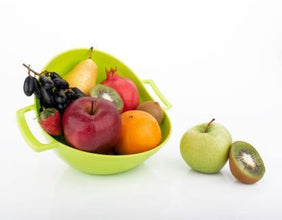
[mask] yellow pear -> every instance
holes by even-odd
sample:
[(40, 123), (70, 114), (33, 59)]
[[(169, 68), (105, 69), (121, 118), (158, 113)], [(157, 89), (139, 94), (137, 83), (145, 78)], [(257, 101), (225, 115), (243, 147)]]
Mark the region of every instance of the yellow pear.
[(97, 76), (97, 72), (98, 68), (96, 63), (92, 60), (92, 57), (93, 47), (91, 47), (89, 58), (85, 60), (79, 62), (69, 73), (65, 75), (64, 79), (69, 83), (70, 87), (76, 87), (80, 89), (81, 91), (87, 95), (91, 94), (90, 93), (91, 88), (93, 88), (96, 84)]

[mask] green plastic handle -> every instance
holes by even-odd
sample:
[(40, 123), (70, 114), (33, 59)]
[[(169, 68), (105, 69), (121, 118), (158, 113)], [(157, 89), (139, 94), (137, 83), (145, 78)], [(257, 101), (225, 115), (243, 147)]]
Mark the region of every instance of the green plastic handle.
[(31, 105), (24, 108), (18, 110), (16, 114), (17, 118), (18, 125), (22, 135), (23, 135), (23, 137), (28, 144), (34, 151), (39, 152), (54, 148), (59, 144), (54, 140), (47, 144), (44, 144), (38, 141), (34, 136), (28, 126), (26, 121), (25, 114), (25, 113), (30, 111), (33, 110), (35, 111), (34, 106), (35, 105)]
[(142, 80), (143, 84), (147, 84), (151, 86), (151, 87), (158, 97), (163, 103), (165, 106), (164, 110), (165, 108), (165, 110), (169, 110), (172, 106), (169, 102), (163, 95), (152, 80), (143, 80), (143, 82)]

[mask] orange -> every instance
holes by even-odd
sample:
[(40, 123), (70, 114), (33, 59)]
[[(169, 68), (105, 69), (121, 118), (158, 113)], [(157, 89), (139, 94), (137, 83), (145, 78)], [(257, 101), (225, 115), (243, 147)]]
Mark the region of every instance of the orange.
[(116, 151), (120, 154), (131, 154), (143, 152), (151, 149), (159, 145), (161, 138), (161, 130), (159, 125), (157, 121), (153, 116), (146, 112), (138, 110), (130, 110), (132, 111), (127, 111), (121, 114), (121, 136), (119, 141), (116, 147)]

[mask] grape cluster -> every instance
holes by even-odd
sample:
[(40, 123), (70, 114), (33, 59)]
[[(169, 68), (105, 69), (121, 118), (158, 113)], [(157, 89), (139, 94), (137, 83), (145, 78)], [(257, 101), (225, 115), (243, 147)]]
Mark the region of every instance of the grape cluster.
[[(44, 71), (40, 74), (34, 71), (24, 64), (24, 66), (28, 68), (29, 72), (24, 82), (23, 88), (24, 92), (27, 96), (31, 96), (33, 93), (40, 101), (40, 105), (45, 108), (52, 107), (57, 109), (58, 111), (63, 112), (66, 107), (74, 100), (78, 98), (86, 96), (81, 90), (75, 87), (70, 88), (68, 82), (64, 80), (61, 76), (54, 72)], [(31, 77), (30, 72), (32, 72), (36, 75)]]

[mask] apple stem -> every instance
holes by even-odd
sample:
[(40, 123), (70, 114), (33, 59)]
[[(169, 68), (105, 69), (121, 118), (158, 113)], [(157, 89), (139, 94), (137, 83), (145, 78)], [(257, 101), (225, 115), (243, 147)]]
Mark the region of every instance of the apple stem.
[(89, 59), (92, 59), (93, 49), (93, 47), (90, 48)]
[(205, 130), (204, 129), (204, 133), (206, 133), (211, 124), (215, 121), (215, 118), (213, 118), (208, 124)]
[(92, 99), (91, 103), (91, 107), (90, 114), (93, 115), (94, 115), (95, 111), (94, 113), (94, 101)]

